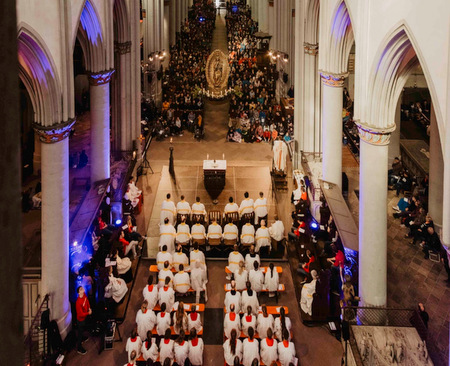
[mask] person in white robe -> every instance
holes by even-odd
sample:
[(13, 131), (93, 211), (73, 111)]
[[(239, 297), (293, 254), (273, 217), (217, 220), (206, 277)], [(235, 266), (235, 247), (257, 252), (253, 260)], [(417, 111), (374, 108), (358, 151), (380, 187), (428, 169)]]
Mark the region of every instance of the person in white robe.
[(180, 333), (179, 337), (177, 339), (174, 344), (174, 355), (178, 365), (182, 366), (184, 365), (189, 353), (189, 345), (187, 341), (185, 339), (185, 333)]
[(269, 251), (270, 253), (271, 245), (271, 240), (268, 228), (265, 225), (265, 220), (261, 220), (261, 225), (257, 230), (255, 236), (255, 244), (256, 242), (255, 251), (259, 252), (261, 247), (269, 247)]
[(226, 293), (224, 303), (227, 313), (228, 311), (229, 313), (231, 304), (234, 304), (237, 315), (240, 311), (241, 307), (241, 293), (236, 290), (236, 285), (235, 280), (231, 281), (231, 290), (227, 292)]
[(143, 290), (143, 294), (144, 300), (146, 300), (148, 304), (148, 308), (153, 310), (158, 302), (158, 287), (155, 285), (153, 285), (153, 277), (151, 274), (148, 278), (147, 282), (147, 286), (145, 286)]
[(169, 264), (169, 269), (171, 269), (172, 268), (173, 258), (172, 254), (167, 251), (167, 245), (162, 245), (162, 250), (157, 253), (156, 260), (158, 271), (161, 271), (164, 267), (164, 263), (167, 261)]
[(157, 333), (159, 336), (163, 336), (166, 332), (168, 329), (170, 333), (171, 316), (170, 318), (170, 312), (166, 312), (166, 303), (162, 303), (161, 306), (161, 311), (157, 314), (156, 329)]
[(192, 215), (202, 215), (206, 216), (206, 211), (205, 206), (204, 204), (200, 202), (200, 197), (196, 197), (196, 202), (192, 205), (192, 209), (191, 211)]
[(284, 234), (285, 230), (283, 222), (277, 217), (279, 216), (275, 216), (275, 221), (271, 226), (269, 229), (269, 233), (272, 238), (276, 241), (279, 242), (284, 239)]
[(247, 289), (242, 292), (241, 303), (241, 309), (247, 309), (248, 306), (251, 306), (253, 315), (258, 313), (259, 305), (259, 301), (257, 297), (257, 293), (251, 289), (251, 283), (247, 281)]
[(274, 325), (275, 330), (274, 333), (275, 336), (280, 342), (283, 338), (283, 328), (285, 328), (288, 332), (289, 340), (292, 326), (291, 320), (287, 317), (285, 315), (285, 311), (284, 307), (280, 307), (280, 316), (275, 318)]
[(193, 242), (197, 241), (202, 242), (206, 239), (206, 231), (204, 225), (200, 224), (201, 223), (197, 223), (191, 226), (191, 237)]
[(175, 302), (175, 292), (171, 286), (170, 285), (170, 278), (166, 278), (165, 285), (159, 289), (158, 294), (158, 300), (160, 305), (164, 304), (165, 302), (168, 311), (170, 312)]
[(170, 328), (166, 330), (164, 334), (164, 338), (160, 340), (160, 346), (159, 344), (160, 354), (160, 360), (164, 360), (168, 357), (172, 362), (174, 359), (174, 342), (171, 338), (171, 333)]
[(177, 226), (176, 241), (176, 243), (186, 244), (190, 242), (191, 237), (189, 224), (188, 226), (185, 221), (186, 221), (185, 217), (183, 215), (181, 223)]
[(254, 339), (254, 330), (253, 328), (249, 328), (249, 337), (243, 340), (243, 357), (242, 362), (243, 366), (252, 366), (252, 363), (255, 358), (260, 359), (259, 350), (259, 344), (258, 340)]
[(167, 251), (173, 254), (175, 248), (174, 244), (176, 237), (176, 232), (175, 227), (168, 221), (170, 220), (166, 218), (163, 225), (160, 226), (159, 248), (162, 248), (165, 244), (167, 247)]
[(214, 220), (208, 227), (207, 239), (210, 240), (212, 239), (215, 240), (219, 239), (220, 241), (222, 238), (222, 227), (219, 225), (218, 224), (216, 220)]
[(252, 329), (256, 329), (256, 317), (252, 312), (252, 307), (248, 306), (246, 310), (246, 312), (241, 319), (241, 330), (246, 336), (250, 335), (248, 334), (248, 330), (251, 326)]
[(176, 207), (174, 203), (171, 199), (171, 195), (167, 194), (166, 198), (163, 202), (161, 206), (160, 217), (160, 223), (162, 224), (164, 223), (166, 218), (168, 218), (169, 222), (172, 226), (175, 222), (177, 211), (176, 212)]
[(267, 337), (267, 331), (269, 328), (273, 330), (274, 328), (274, 318), (272, 314), (268, 314), (266, 305), (262, 305), (262, 312), (258, 314), (257, 319), (257, 330), (258, 334), (261, 339)]
[(246, 284), (248, 280), (248, 273), (245, 267), (244, 261), (241, 260), (239, 263), (239, 269), (235, 270), (234, 273), (234, 279), (236, 283), (236, 288), (239, 292), (246, 289)]
[(238, 338), (237, 339), (238, 335), (236, 330), (232, 330), (231, 335), (224, 343), (223, 345), (224, 351), (224, 358), (227, 365), (229, 365), (233, 366), (235, 357), (238, 357), (240, 361), (242, 361), (242, 357), (243, 347), (242, 341)]
[(133, 208), (137, 206), (139, 203), (139, 198), (133, 198), (132, 194), (130, 193), (130, 189), (127, 185), (127, 188), (123, 198), (127, 201), (130, 201)]
[(238, 335), (240, 335), (241, 329), (241, 321), (238, 313), (235, 312), (235, 306), (236, 305), (232, 304), (230, 306), (230, 310), (225, 314), (224, 321), (224, 334), (226, 338), (230, 338), (232, 330), (235, 329)]
[(131, 261), (129, 257), (127, 257), (121, 258), (117, 249), (113, 250), (112, 260), (116, 262), (117, 270), (117, 271), (119, 275), (127, 273), (131, 267)]
[(146, 339), (147, 332), (152, 330), (156, 323), (156, 316), (153, 310), (146, 308), (148, 307), (148, 303), (145, 299), (141, 306), (141, 309), (137, 312), (135, 321), (137, 325), (137, 333), (141, 339)]
[(133, 329), (130, 336), (127, 340), (125, 349), (128, 354), (128, 361), (131, 362), (132, 358), (131, 356), (133, 352), (134, 351), (136, 355), (135, 359), (139, 358), (141, 354), (142, 342), (141, 338), (137, 335), (136, 329)]
[(177, 309), (173, 314), (172, 319), (173, 317), (173, 323), (174, 329), (177, 334), (184, 333), (189, 329), (188, 326), (188, 317), (186, 312), (184, 308), (184, 303), (179, 301)]
[(128, 187), (130, 196), (132, 199), (139, 198), (142, 193), (142, 190), (139, 190), (135, 184), (134, 179), (135, 178), (131, 176), (129, 179)]
[(259, 335), (261, 339), (260, 345), (260, 349), (261, 361), (266, 365), (271, 365), (273, 362), (278, 360), (278, 344), (277, 340), (273, 338), (272, 330), (270, 328), (267, 333), (267, 337), (262, 337)]
[(239, 206), (234, 202), (233, 197), (230, 197), (229, 199), (229, 203), (227, 203), (224, 209), (224, 216), (226, 217), (227, 214), (234, 213), (238, 213), (239, 211)]
[(194, 328), (198, 335), (202, 330), (203, 328), (200, 314), (197, 310), (196, 304), (191, 306), (191, 311), (188, 315), (188, 329), (190, 330)]
[(191, 213), (191, 209), (190, 205), (185, 199), (184, 195), (181, 195), (180, 199), (181, 199), (177, 204), (176, 208), (177, 212), (177, 214), (186, 215), (184, 216), (189, 217)]
[(291, 362), (294, 363), (295, 361), (295, 353), (296, 355), (295, 347), (294, 343), (289, 341), (289, 335), (287, 331), (285, 331), (283, 337), (283, 341), (278, 343), (278, 358), (280, 362), (281, 366), (289, 366)]
[(204, 253), (200, 250), (199, 249), (199, 244), (194, 242), (193, 249), (190, 253), (190, 266), (193, 267), (194, 263), (198, 262), (199, 263), (203, 266), (205, 267), (205, 272), (206, 270), (206, 265)]
[(273, 144), (274, 164), (274, 168), (279, 171), (284, 171), (286, 167), (286, 159), (288, 151), (288, 149), (286, 143), (279, 137)]
[(128, 288), (125, 282), (122, 278), (115, 277), (113, 273), (113, 266), (109, 266), (109, 282), (107, 286), (105, 288), (105, 298), (113, 298), (113, 300), (117, 303), (118, 303), (123, 299), (126, 294), (128, 290)]
[(166, 277), (168, 277), (170, 278), (170, 282), (169, 284), (172, 288), (173, 286), (173, 280), (174, 276), (172, 270), (171, 272), (170, 266), (168, 261), (166, 261), (165, 263), (164, 261), (164, 266), (162, 270), (159, 271), (158, 276), (158, 286), (159, 288), (163, 287), (166, 281)]
[[(242, 254), (238, 251), (238, 246), (234, 244), (233, 250), (234, 248), (233, 252), (230, 253), (228, 257), (228, 267), (227, 265), (228, 270), (232, 273), (239, 269), (239, 263), (244, 260), (244, 258)], [(228, 275), (228, 279), (230, 278)]]
[(265, 276), (260, 267), (259, 266), (258, 262), (254, 261), (254, 267), (249, 273), (249, 282), (251, 283), (251, 287), (257, 294), (261, 292), (263, 290), (264, 284)]
[(249, 198), (249, 194), (250, 193), (246, 192), (244, 194), (244, 199), (241, 203), (241, 204), (239, 208), (239, 214), (241, 218), (244, 214), (254, 213), (254, 203), (253, 199)]
[(301, 293), (301, 298), (300, 302), (301, 308), (304, 312), (312, 316), (312, 309), (313, 295), (315, 294), (316, 290), (316, 285), (318, 277), (317, 271), (315, 270), (311, 270), (312, 281), (303, 285)]
[(259, 219), (262, 218), (266, 217), (268, 215), (268, 211), (267, 200), (264, 196), (263, 192), (259, 192), (259, 198), (255, 200), (254, 204), (255, 218), (255, 225), (259, 224)]
[(39, 192), (35, 194), (32, 196), (33, 209), (37, 209), (41, 207), (42, 199), (42, 192)]
[(255, 241), (255, 229), (253, 225), (251, 223), (247, 222), (246, 224), (242, 226), (240, 241), (242, 245), (247, 246), (253, 245)]
[(181, 264), (179, 267), (180, 271), (179, 272), (175, 274), (173, 281), (174, 290), (178, 293), (182, 294), (186, 294), (191, 287), (190, 278), (188, 273), (184, 271), (184, 266)]
[(279, 283), (279, 275), (273, 263), (270, 263), (268, 268), (265, 274), (264, 284), (264, 288), (269, 291), (269, 297), (274, 297), (276, 292), (278, 291)]
[(197, 336), (195, 329), (191, 330), (191, 331), (189, 343), (189, 347), (188, 356), (192, 366), (199, 366), (203, 365), (203, 356), (204, 344), (202, 339), (198, 337)]
[(158, 347), (156, 343), (156, 339), (152, 339), (152, 333), (150, 330), (147, 334), (147, 338), (145, 342), (143, 342), (141, 350), (142, 356), (144, 359), (146, 361), (150, 359), (154, 362), (156, 362), (159, 356), (159, 352)]
[(206, 303), (208, 299), (207, 294), (207, 284), (208, 282), (206, 269), (206, 265), (201, 263), (200, 261), (195, 261), (192, 267), (191, 263), (191, 288), (195, 291), (196, 295), (196, 303), (200, 303), (200, 297), (202, 290), (204, 293), (205, 301)]
[(250, 248), (249, 253), (246, 255), (245, 259), (245, 263), (246, 269), (248, 272), (254, 268), (253, 264), (256, 260), (260, 266), (260, 258), (259, 254), (255, 253), (255, 248), (253, 244)]
[(231, 219), (230, 219), (228, 223), (225, 226), (223, 232), (223, 239), (226, 240), (236, 240), (237, 243), (239, 235), (238, 232), (238, 227), (233, 223)]
[(173, 268), (177, 271), (179, 271), (179, 266), (182, 264), (185, 270), (189, 270), (189, 260), (187, 256), (182, 250), (182, 246), (178, 245), (177, 250), (174, 254), (173, 257)]

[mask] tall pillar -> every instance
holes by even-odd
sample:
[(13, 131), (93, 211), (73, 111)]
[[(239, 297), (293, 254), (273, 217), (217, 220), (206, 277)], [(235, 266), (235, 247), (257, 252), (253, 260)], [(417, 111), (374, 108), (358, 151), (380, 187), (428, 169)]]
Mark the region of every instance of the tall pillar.
[(430, 125), (430, 138), (429, 181), (429, 186), (428, 203), (429, 213), (433, 219), (434, 224), (438, 228), (442, 228), (443, 202), (443, 181), (444, 163), (442, 151), (442, 147), (434, 108), (431, 108)]
[(450, 133), (446, 133), (446, 141), (444, 154), (444, 161), (448, 162), (444, 166), (444, 177), (443, 181), (444, 185), (443, 194), (443, 205), (442, 228), (442, 232), (441, 236), (443, 244), (450, 250), (450, 162)]
[(90, 90), (90, 105), (91, 127), (91, 149), (90, 153), (91, 171), (91, 183), (101, 180), (106, 179), (110, 177), (110, 79), (115, 70), (110, 70), (89, 74)]
[(33, 174), (35, 175), (39, 175), (39, 171), (41, 170), (41, 145), (38, 134), (36, 132), (34, 135), (34, 143), (33, 162)]
[[(294, 131), (296, 143), (296, 149), (295, 168), (298, 168), (300, 164), (300, 157), (301, 153), (304, 149), (304, 145), (303, 126), (304, 120), (302, 117), (302, 111), (304, 107), (302, 77), (301, 73), (299, 71), (294, 74)], [(302, 13), (300, 12), (301, 4), (301, 0), (295, 0), (296, 9), (299, 9), (294, 20), (295, 22), (294, 27), (294, 31), (296, 39), (294, 54), (294, 62), (296, 70), (302, 70), (303, 63), (302, 50), (300, 39), (302, 39), (303, 29)], [(292, 63), (292, 56), (291, 61)]]
[(318, 49), (318, 45), (305, 42), (303, 45), (305, 54), (304, 59), (304, 97), (303, 122), (303, 142), (304, 146), (303, 149), (305, 153), (315, 153), (315, 125), (318, 119), (316, 113), (315, 104), (317, 103), (316, 98), (316, 93), (317, 71), (316, 66)]
[(69, 168), (68, 164), (69, 150), (68, 136), (75, 121), (73, 119), (56, 126), (48, 127), (35, 126), (35, 130), (39, 136), (42, 146), (42, 178), (41, 237), (42, 247), (41, 256), (42, 260), (41, 295), (50, 294), (49, 302), (51, 318), (56, 320), (63, 340), (68, 333), (71, 325), (71, 309), (69, 299)]
[(395, 118), (394, 122), (397, 127), (392, 133), (390, 137), (390, 142), (388, 146), (389, 153), (388, 154), (388, 163), (390, 167), (395, 157), (400, 157), (400, 141), (401, 119), (401, 106), (402, 96), (400, 96), (397, 105), (395, 114)]
[[(120, 151), (132, 151), (132, 145), (131, 125), (130, 114), (130, 103), (131, 105), (129, 90), (128, 86), (130, 78), (129, 74), (130, 70), (130, 63), (131, 41), (117, 44), (115, 45), (119, 60), (118, 65), (119, 65), (119, 69), (116, 75), (119, 86), (120, 94), (118, 99), (120, 114), (120, 128), (116, 129), (120, 131)], [(114, 136), (114, 138), (118, 138), (118, 136)]]
[(259, 0), (258, 11), (259, 26), (259, 30), (262, 32), (267, 32), (268, 30), (268, 20), (267, 16), (268, 10), (268, 0)]
[(169, 52), (170, 46), (170, 8), (169, 3), (164, 3), (164, 20), (163, 35), (164, 33), (163, 40), (163, 49), (164, 49), (168, 52)]
[(342, 189), (342, 135), (343, 125), (342, 120), (343, 98), (343, 86), (345, 78), (348, 74), (337, 74), (321, 72), (322, 86), (322, 126), (323, 130), (322, 137), (323, 156), (322, 167), (323, 180), (336, 184)]
[(176, 25), (176, 8), (177, 8), (176, 4), (176, 0), (170, 0), (170, 6), (169, 4), (170, 9), (169, 14), (170, 19), (169, 20), (170, 22), (169, 27), (170, 39), (170, 43), (171, 45), (175, 44), (176, 38), (176, 30), (177, 32)]
[(385, 306), (387, 302), (387, 189), (388, 147), (391, 132), (395, 129), (395, 125), (384, 130), (374, 129), (357, 122), (360, 139), (360, 181), (359, 212), (359, 294), (365, 306)]

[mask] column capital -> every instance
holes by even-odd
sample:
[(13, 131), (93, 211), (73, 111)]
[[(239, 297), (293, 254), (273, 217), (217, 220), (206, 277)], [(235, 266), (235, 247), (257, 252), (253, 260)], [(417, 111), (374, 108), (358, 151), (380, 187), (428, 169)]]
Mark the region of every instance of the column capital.
[(72, 127), (75, 123), (77, 119), (73, 118), (59, 124), (51, 126), (42, 126), (38, 124), (33, 124), (34, 131), (38, 134), (39, 140), (43, 143), (55, 143), (63, 140), (69, 136)]
[(129, 41), (121, 43), (117, 42), (114, 43), (115, 49), (116, 52), (122, 55), (122, 54), (126, 54), (131, 52), (131, 48), (132, 42), (130, 41)]
[(358, 129), (359, 137), (364, 141), (369, 144), (381, 146), (388, 145), (390, 141), (391, 134), (396, 128), (395, 124), (391, 126), (385, 128), (381, 128), (371, 127), (366, 124), (364, 124), (358, 120), (355, 121), (355, 123)]
[(313, 44), (306, 42), (303, 43), (305, 53), (310, 55), (315, 56), (318, 54), (318, 44)]
[(111, 70), (102, 71), (93, 73), (89, 73), (88, 76), (90, 85), (95, 86), (103, 85), (104, 84), (109, 83), (113, 74), (115, 70), (111, 68)]
[(338, 74), (319, 70), (322, 82), (324, 85), (332, 87), (343, 87), (345, 79), (347, 78), (349, 74), (347, 73), (342, 73)]

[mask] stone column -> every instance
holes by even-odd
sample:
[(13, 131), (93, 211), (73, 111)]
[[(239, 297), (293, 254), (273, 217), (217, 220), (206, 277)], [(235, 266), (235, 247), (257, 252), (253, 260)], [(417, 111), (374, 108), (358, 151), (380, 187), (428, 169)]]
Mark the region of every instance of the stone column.
[(41, 145), (38, 134), (34, 133), (34, 144), (33, 163), (33, 174), (35, 175), (39, 175), (39, 171), (41, 170)]
[(268, 20), (267, 16), (268, 10), (268, 0), (259, 0), (258, 10), (259, 26), (259, 30), (263, 32), (267, 32), (268, 30)]
[(41, 256), (42, 260), (41, 295), (49, 294), (51, 318), (57, 321), (63, 340), (71, 328), (71, 308), (69, 300), (69, 168), (68, 164), (69, 152), (69, 142), (68, 137), (75, 120), (72, 119), (57, 126), (45, 127), (35, 125), (35, 130), (39, 137), (42, 144), (42, 180), (41, 237), (42, 247)]
[(388, 146), (389, 153), (388, 160), (389, 167), (391, 166), (393, 161), (395, 157), (400, 157), (400, 141), (401, 119), (401, 106), (402, 96), (400, 96), (397, 105), (395, 115), (395, 119), (394, 121), (397, 127), (392, 133), (390, 137), (390, 142)]
[(119, 58), (119, 69), (116, 75), (119, 86), (120, 93), (119, 98), (120, 122), (120, 128), (117, 129), (120, 131), (120, 151), (132, 151), (132, 137), (131, 135), (132, 131), (130, 117), (130, 98), (128, 86), (130, 78), (129, 74), (130, 68), (130, 63), (131, 41), (128, 42), (120, 43), (116, 43), (115, 47)]
[(429, 211), (434, 223), (437, 228), (442, 228), (443, 202), (443, 173), (445, 168), (442, 151), (442, 147), (434, 108), (431, 108), (430, 125), (430, 142), (429, 189), (428, 201)]
[(170, 22), (169, 27), (170, 39), (170, 43), (171, 45), (175, 44), (176, 38), (176, 30), (177, 32), (176, 25), (176, 0), (170, 0), (170, 3), (169, 8), (170, 6), (169, 14)]
[(395, 129), (395, 125), (383, 130), (371, 128), (356, 121), (360, 137), (360, 185), (359, 208), (359, 293), (365, 306), (386, 306), (387, 300), (387, 187), (388, 147), (391, 132)]
[[(303, 78), (304, 82), (304, 98), (303, 121), (303, 145), (304, 143), (303, 151), (306, 153), (315, 153), (315, 126), (317, 119), (315, 106), (316, 102), (315, 93), (316, 89), (317, 75), (316, 62), (318, 50), (318, 44), (303, 43), (305, 56), (304, 57), (304, 74)], [(320, 123), (319, 119), (318, 123)]]
[[(297, 142), (296, 145), (295, 168), (298, 168), (300, 164), (301, 153), (304, 149), (304, 135), (303, 128), (304, 120), (302, 117), (302, 110), (304, 107), (302, 76), (300, 71), (303, 67), (303, 58), (301, 44), (298, 39), (295, 44), (294, 59), (290, 55), (291, 60), (289, 61), (295, 63), (295, 69), (299, 71), (294, 74), (294, 135)], [(294, 31), (295, 35), (301, 39), (303, 34), (303, 23), (300, 10), (298, 10), (295, 19)], [(296, 8), (301, 6), (301, 0), (296, 0), (295, 4)]]
[(321, 72), (322, 86), (322, 137), (323, 157), (322, 166), (323, 180), (336, 184), (342, 189), (342, 133), (343, 125), (342, 120), (343, 98), (343, 85), (347, 74), (337, 74)]
[(171, 18), (170, 12), (170, 8), (169, 3), (164, 3), (164, 22), (163, 33), (164, 33), (163, 40), (163, 47), (168, 53), (170, 49), (170, 34), (171, 36), (170, 29), (170, 16)]
[(90, 105), (91, 127), (91, 149), (89, 158), (91, 165), (91, 183), (101, 180), (106, 179), (110, 177), (110, 79), (115, 70), (110, 70), (89, 74), (90, 88)]

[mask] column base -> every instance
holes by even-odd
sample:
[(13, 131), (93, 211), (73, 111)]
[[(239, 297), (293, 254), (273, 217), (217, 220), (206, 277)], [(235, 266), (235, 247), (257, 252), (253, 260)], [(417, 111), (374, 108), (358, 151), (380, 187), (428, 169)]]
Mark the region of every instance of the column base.
[(58, 323), (58, 328), (60, 332), (61, 337), (64, 341), (69, 332), (71, 331), (72, 327), (72, 315), (70, 307), (69, 309), (60, 319), (56, 319), (57, 325)]

